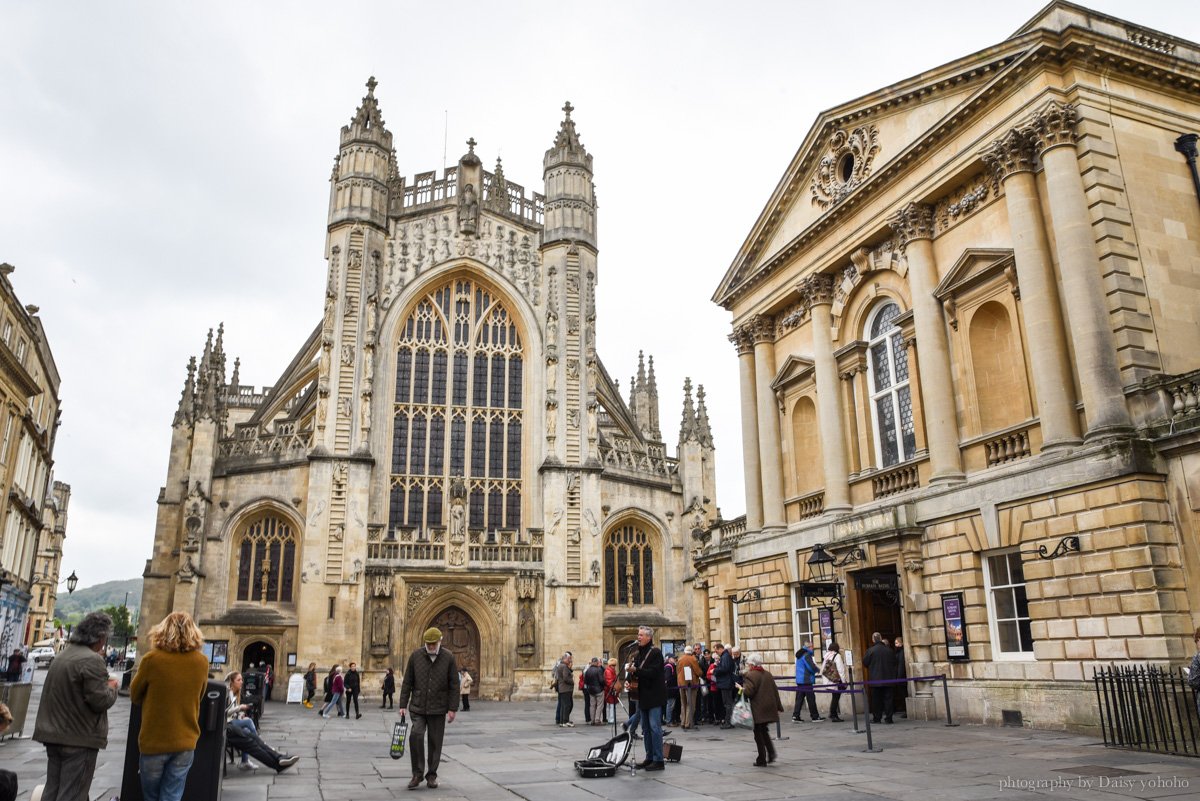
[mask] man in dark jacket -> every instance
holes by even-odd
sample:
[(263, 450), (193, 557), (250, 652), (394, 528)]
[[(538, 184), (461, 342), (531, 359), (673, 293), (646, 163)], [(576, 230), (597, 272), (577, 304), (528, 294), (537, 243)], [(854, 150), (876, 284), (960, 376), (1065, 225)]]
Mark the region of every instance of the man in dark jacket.
[(639, 705), (642, 718), (646, 759), (636, 766), (649, 771), (663, 770), (665, 766), (662, 748), (662, 709), (666, 699), (664, 675), (664, 659), (661, 651), (653, 643), (653, 628), (640, 625), (637, 636), (638, 648), (632, 655), (630, 669), (637, 675), (639, 691)]
[(359, 710), (359, 697), (361, 689), (360, 674), (357, 670), (355, 662), (350, 662), (347, 673), (344, 678), (344, 690), (346, 698), (346, 716), (349, 720), (350, 712), (350, 705), (353, 701), (356, 719), (360, 719), (362, 716)]
[(605, 690), (605, 673), (598, 657), (593, 657), (589, 666), (584, 672), (585, 702), (590, 710), (589, 721), (591, 725), (604, 725), (603, 706), (603, 698)]
[(714, 674), (714, 681), (721, 695), (725, 716), (720, 729), (732, 729), (731, 719), (734, 703), (734, 690), (737, 679), (737, 666), (734, 652), (736, 648), (730, 647), (722, 650)]
[[(442, 633), (435, 627), (430, 627), (423, 635), (424, 646), (411, 653), (405, 670), (398, 703), (398, 714), (402, 717), (411, 712), (412, 721), (408, 741), (413, 776), (406, 788), (417, 789), (424, 778), (430, 788), (438, 787), (437, 773), (446, 723), (453, 723), (460, 701), (460, 689), (458, 669), (454, 655), (442, 647)], [(426, 764), (425, 739), (427, 731), (429, 755)]]
[(99, 750), (107, 747), (108, 726), (107, 711), (117, 700), (117, 679), (109, 679), (103, 655), (112, 627), (111, 618), (106, 614), (94, 611), (73, 629), (68, 646), (53, 660), (44, 681), (33, 738), (46, 747), (48, 762), (47, 777), (42, 796), (43, 801), (87, 801)]
[[(862, 665), (867, 669), (869, 682), (896, 679), (896, 657), (894, 651), (878, 631), (872, 634), (873, 645), (865, 652)], [(873, 722), (880, 723), (882, 716), (886, 723), (893, 723), (893, 685), (871, 686), (871, 710)]]

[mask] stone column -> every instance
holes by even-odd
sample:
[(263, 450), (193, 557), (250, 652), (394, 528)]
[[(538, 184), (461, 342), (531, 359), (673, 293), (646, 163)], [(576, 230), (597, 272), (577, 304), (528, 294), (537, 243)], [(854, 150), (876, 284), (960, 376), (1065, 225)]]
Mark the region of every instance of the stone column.
[(816, 274), (805, 279), (798, 288), (810, 313), (818, 407), (818, 419), (822, 446), (824, 481), (824, 512), (829, 513), (842, 513), (851, 510), (848, 481), (848, 457), (839, 399), (840, 390), (831, 334), (832, 322), (833, 276), (826, 274)]
[(746, 531), (760, 531), (763, 524), (763, 510), (759, 452), (757, 403), (755, 383), (755, 362), (752, 338), (748, 324), (735, 329), (728, 339), (736, 346), (739, 358), (740, 402), (742, 425), (742, 442), (746, 507)]
[(1027, 130), (1039, 152), (1045, 173), (1048, 205), (1053, 224), (1065, 304), (1084, 404), (1087, 427), (1086, 439), (1132, 433), (1131, 419), (1125, 400), (1091, 219), (1079, 169), (1074, 130), (1078, 117), (1075, 107), (1052, 101), (1035, 115)]
[(1004, 186), (1022, 307), (1043, 441), (1042, 452), (1051, 452), (1079, 444), (1080, 438), (1069, 355), (1052, 261), (1033, 172), (1033, 144), (1027, 132), (1012, 130), (989, 146), (983, 153), (983, 159)]
[(940, 304), (934, 294), (938, 279), (932, 248), (933, 224), (932, 208), (911, 202), (887, 220), (888, 224), (898, 235), (908, 261), (908, 279), (911, 290), (918, 352), (922, 377), (921, 389), (932, 472), (930, 484), (938, 484), (961, 481), (965, 478), (962, 469), (947, 334)]
[(774, 392), (772, 385), (775, 375), (774, 332), (774, 320), (769, 316), (757, 314), (751, 322), (754, 345), (754, 361), (758, 419), (758, 435), (762, 494), (763, 528), (786, 528), (786, 520), (783, 499), (783, 482), (779, 416)]

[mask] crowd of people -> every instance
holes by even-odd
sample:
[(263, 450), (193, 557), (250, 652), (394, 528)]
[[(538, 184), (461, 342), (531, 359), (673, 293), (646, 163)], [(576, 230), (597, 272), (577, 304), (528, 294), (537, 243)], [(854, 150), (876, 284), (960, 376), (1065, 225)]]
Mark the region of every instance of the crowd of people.
[[(776, 678), (764, 667), (761, 654), (742, 655), (740, 648), (713, 641), (711, 649), (698, 642), (666, 656), (652, 643), (653, 629), (640, 627), (637, 646), (623, 666), (613, 657), (606, 662), (595, 656), (576, 676), (574, 654), (565, 651), (552, 668), (550, 683), (556, 695), (555, 725), (573, 729), (574, 692), (581, 692), (586, 725), (615, 725), (619, 720), (624, 730), (645, 740), (646, 758), (636, 766), (650, 771), (663, 769), (662, 734), (675, 726), (687, 732), (706, 725), (729, 730), (737, 696), (745, 697), (753, 713), (753, 727), (758, 753), (754, 766), (763, 766), (776, 760), (767, 729), (785, 711)], [(795, 654), (794, 687), (783, 688), (794, 693), (791, 721), (801, 723), (806, 706), (810, 721), (841, 722), (841, 696), (847, 691), (850, 673), (839, 643), (828, 640), (819, 664), (811, 641), (805, 640)], [(906, 662), (902, 640), (898, 636), (892, 644), (878, 632), (873, 634), (873, 645), (863, 657), (872, 681), (906, 679)], [(907, 694), (903, 683), (871, 686), (870, 709), (874, 722), (893, 723), (897, 703)], [(819, 713), (818, 686), (821, 695), (828, 696), (828, 716)]]

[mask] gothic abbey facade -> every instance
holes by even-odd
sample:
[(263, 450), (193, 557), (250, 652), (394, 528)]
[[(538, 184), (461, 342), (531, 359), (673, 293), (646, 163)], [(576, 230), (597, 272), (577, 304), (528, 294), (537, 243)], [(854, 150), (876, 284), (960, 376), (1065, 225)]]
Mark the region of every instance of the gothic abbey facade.
[(544, 161), (544, 195), (506, 180), (499, 159), (493, 172), (484, 170), (473, 140), (455, 168), (404, 179), (375, 95), (374, 78), (350, 124), (342, 128), (330, 193), (324, 314), (274, 385), (261, 391), (241, 384), (237, 363), (229, 376), (221, 331), (191, 363), (174, 423), (167, 481), (161, 491), (153, 554), (146, 564), (141, 620), (145, 630), (173, 609), (192, 612), (207, 635), (214, 665), (269, 661), (281, 676), (294, 666), (356, 661), (370, 673), (401, 665), (425, 628), (435, 624), (476, 678), (480, 696), (505, 699), (542, 693), (546, 669), (564, 649), (584, 654), (618, 653), (647, 621), (668, 641), (706, 630), (704, 603), (692, 603), (692, 531), (707, 529), (716, 517), (714, 449), (702, 389), (686, 385), (678, 450), (670, 457), (661, 433), (654, 362), (639, 363), (626, 402), (598, 355), (595, 286), (599, 277), (592, 158), (578, 138), (570, 104)]

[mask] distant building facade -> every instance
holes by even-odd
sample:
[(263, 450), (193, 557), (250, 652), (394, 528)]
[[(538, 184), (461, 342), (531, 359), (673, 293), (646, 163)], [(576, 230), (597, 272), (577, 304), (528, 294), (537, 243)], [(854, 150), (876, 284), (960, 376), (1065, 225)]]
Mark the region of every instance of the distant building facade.
[(484, 171), (473, 140), (455, 168), (404, 179), (371, 80), (352, 122), (343, 128), (330, 188), (324, 313), (274, 385), (261, 391), (242, 384), (237, 362), (228, 376), (222, 331), (191, 364), (173, 425), (168, 479), (160, 494), (153, 555), (147, 562), (141, 611), (141, 633), (174, 609), (194, 614), (210, 640), (213, 661), (270, 663), (281, 676), (294, 665), (356, 661), (369, 672), (400, 666), (427, 627), (437, 625), (486, 698), (546, 694), (545, 671), (563, 651), (616, 654), (634, 641), (638, 624), (650, 622), (666, 640), (682, 640), (706, 623), (690, 588), (692, 531), (707, 529), (716, 518), (715, 451), (702, 388), (685, 387), (678, 449), (671, 457), (662, 438), (654, 362), (639, 361), (626, 401), (598, 355), (595, 287), (599, 278), (593, 160), (580, 141), (569, 106), (544, 161), (544, 196), (507, 181), (498, 158), (494, 172)]
[[(61, 639), (59, 630), (53, 624), (58, 593), (66, 579), (60, 578), (63, 548), (66, 532), (71, 491), (70, 485), (54, 480), (42, 510), (43, 524), (32, 576), (31, 600), (29, 618), (26, 634), (26, 644), (30, 645), (50, 638)], [(74, 584), (68, 584), (69, 589), (74, 590)]]
[[(904, 639), (910, 677), (948, 673), (956, 715), (993, 724), (1015, 719), (1037, 727), (1089, 728), (1098, 722), (1092, 667), (1115, 660), (1179, 664), (1189, 653), (1200, 611), (1200, 314), (1200, 188), (1194, 169), (1200, 118), (1200, 45), (1056, 1), (1007, 40), (835, 108), (818, 117), (713, 298), (733, 314), (733, 342), (740, 365), (747, 515), (716, 527), (696, 562), (719, 630), (783, 668), (800, 640), (836, 638), (860, 658), (875, 632)], [(915, 684), (908, 714), (933, 717), (941, 710), (930, 683)]]
[(34, 640), (30, 612), (46, 504), (52, 502), (50, 488), (54, 444), (60, 416), (59, 374), (36, 306), (20, 304), (10, 278), (15, 268), (5, 263), (0, 266), (0, 493), (0, 653), (5, 659), (14, 649)]

